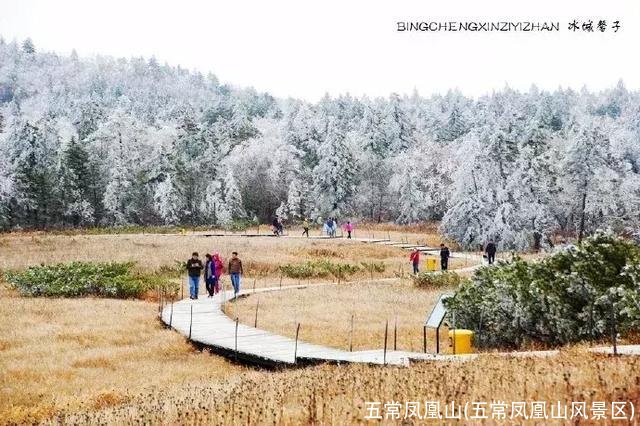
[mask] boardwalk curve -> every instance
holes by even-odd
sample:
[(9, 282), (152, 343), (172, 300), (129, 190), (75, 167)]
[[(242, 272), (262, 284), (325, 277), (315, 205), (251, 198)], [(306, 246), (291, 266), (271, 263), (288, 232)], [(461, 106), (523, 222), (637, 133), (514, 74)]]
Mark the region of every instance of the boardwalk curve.
[[(160, 312), (161, 321), (198, 345), (206, 346), (216, 353), (238, 361), (264, 366), (289, 366), (328, 362), (335, 363), (359, 363), (385, 365), (408, 366), (411, 361), (463, 361), (475, 358), (479, 354), (453, 355), (398, 351), (387, 351), (383, 349), (352, 352), (335, 348), (305, 342), (276, 334), (240, 323), (226, 315), (223, 310), (223, 305), (234, 298), (233, 292), (224, 291), (211, 298), (204, 298), (193, 300), (186, 299), (165, 305)], [(332, 285), (332, 283), (302, 285), (282, 286), (242, 291), (238, 297), (246, 297), (253, 294), (276, 291), (292, 291), (313, 286)], [(360, 242), (393, 245), (397, 244), (406, 249), (416, 248), (427, 253), (438, 249), (403, 243), (394, 243), (388, 240), (358, 239)], [(533, 352), (513, 352), (496, 354), (507, 356), (530, 356), (541, 357), (557, 355), (558, 351), (537, 351)], [(619, 352), (628, 355), (640, 355), (640, 345), (619, 346)], [(480, 256), (459, 252), (455, 257), (465, 257), (474, 261), (482, 261)], [(592, 352), (611, 353), (611, 348), (600, 347), (591, 349)], [(469, 267), (455, 270), (459, 271), (471, 271), (482, 265), (478, 263)]]

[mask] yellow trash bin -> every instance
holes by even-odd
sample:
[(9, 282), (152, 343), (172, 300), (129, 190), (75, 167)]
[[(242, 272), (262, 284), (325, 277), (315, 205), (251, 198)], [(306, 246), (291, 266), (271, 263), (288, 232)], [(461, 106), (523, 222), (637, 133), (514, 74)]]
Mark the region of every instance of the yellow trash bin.
[(427, 258), (426, 260), (427, 270), (430, 271), (436, 271), (437, 267), (437, 262), (435, 258)]
[(473, 331), (464, 329), (455, 329), (448, 332), (450, 347), (450, 353), (455, 354), (465, 354), (472, 353), (472, 345)]

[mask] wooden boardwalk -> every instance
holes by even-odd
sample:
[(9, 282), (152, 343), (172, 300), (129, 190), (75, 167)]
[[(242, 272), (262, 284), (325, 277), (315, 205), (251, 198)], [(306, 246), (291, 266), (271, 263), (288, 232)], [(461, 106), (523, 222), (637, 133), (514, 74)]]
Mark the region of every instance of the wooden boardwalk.
[[(360, 363), (378, 365), (408, 366), (412, 361), (465, 361), (477, 358), (481, 354), (454, 355), (385, 350), (349, 351), (300, 341), (246, 325), (238, 323), (226, 315), (222, 309), (224, 303), (233, 299), (233, 292), (222, 292), (212, 298), (187, 299), (167, 305), (162, 309), (161, 318), (163, 322), (193, 342), (210, 348), (215, 352), (228, 358), (247, 363), (263, 366), (283, 366), (305, 365), (319, 363)], [(530, 351), (495, 353), (491, 355), (513, 357), (546, 357), (558, 355), (558, 350)], [(290, 291), (330, 283), (266, 288), (240, 292), (240, 298), (254, 294), (275, 291)], [(640, 356), (640, 345), (624, 345), (618, 347), (618, 354)], [(609, 354), (613, 353), (612, 347), (590, 348), (590, 352)]]
[[(222, 292), (212, 298), (202, 298), (194, 301), (184, 300), (165, 306), (161, 314), (162, 321), (193, 341), (228, 357), (261, 365), (293, 365), (298, 363), (337, 362), (400, 365), (407, 366), (411, 360), (461, 360), (469, 357), (414, 352), (377, 350), (357, 351), (353, 352), (309, 343), (278, 335), (238, 323), (223, 313), (223, 304), (233, 298), (232, 292)], [(373, 238), (352, 238), (351, 241), (363, 243), (388, 245), (410, 250), (416, 248), (424, 252), (434, 252), (440, 249), (420, 245)], [(299, 285), (256, 289), (252, 291), (242, 291), (239, 296), (244, 297), (255, 293), (306, 288), (306, 285)], [(477, 264), (457, 271), (476, 269), (481, 257), (464, 253), (455, 253), (453, 257), (466, 258)], [(276, 237), (268, 234), (198, 234), (206, 237), (217, 236)], [(302, 237), (298, 236), (284, 236), (280, 238), (334, 239), (325, 236)], [(344, 241), (343, 237), (335, 239)]]
[[(308, 364), (325, 362), (342, 363), (359, 363), (385, 365), (407, 366), (412, 361), (463, 361), (476, 358), (479, 354), (453, 355), (384, 350), (350, 351), (304, 342), (239, 323), (227, 316), (223, 311), (223, 304), (233, 299), (233, 292), (224, 291), (212, 298), (205, 297), (195, 300), (183, 300), (165, 305), (159, 315), (164, 323), (195, 343), (211, 348), (214, 352), (239, 361), (265, 366)], [(423, 252), (436, 254), (439, 249), (425, 246), (391, 241), (387, 239), (361, 238), (354, 238), (350, 241), (394, 246), (410, 250), (416, 248)], [(328, 283), (304, 285), (273, 287), (242, 291), (238, 297), (246, 297), (256, 293), (276, 291), (288, 291), (321, 285), (332, 285)], [(469, 253), (453, 253), (452, 258), (465, 258), (474, 263), (470, 266), (454, 270), (458, 272), (472, 271), (482, 265), (483, 257)], [(513, 352), (496, 354), (506, 356), (528, 356), (543, 357), (556, 355), (559, 351), (537, 351), (533, 352)], [(640, 355), (640, 345), (619, 346), (618, 353), (630, 355)], [(592, 352), (611, 353), (613, 348), (608, 347), (592, 348)], [(204, 236), (242, 236), (245, 234), (198, 234)], [(275, 236), (266, 234), (249, 234), (245, 236), (258, 237)], [(329, 239), (323, 236), (314, 236), (309, 239)], [(304, 238), (298, 236), (280, 237), (281, 238)]]
[[(350, 352), (343, 350), (300, 341), (287, 337), (274, 334), (264, 330), (237, 323), (223, 312), (222, 305), (233, 298), (233, 292), (221, 292), (212, 298), (203, 297), (193, 301), (187, 299), (167, 305), (162, 310), (161, 319), (166, 324), (194, 342), (209, 347), (214, 351), (230, 358), (259, 365), (284, 365), (305, 364), (322, 362), (384, 364), (407, 366), (411, 360), (460, 359), (460, 356), (440, 355), (399, 351), (392, 351), (376, 350)], [(255, 289), (241, 292), (240, 298), (256, 293), (301, 289), (308, 286), (302, 285)]]

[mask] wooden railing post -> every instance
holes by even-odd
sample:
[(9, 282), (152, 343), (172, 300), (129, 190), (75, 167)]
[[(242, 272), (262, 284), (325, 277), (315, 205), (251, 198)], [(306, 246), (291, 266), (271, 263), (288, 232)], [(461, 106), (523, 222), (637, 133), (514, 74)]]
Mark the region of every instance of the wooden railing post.
[(169, 328), (172, 328), (172, 324), (173, 308), (173, 297), (171, 301), (170, 315), (169, 324)]
[(397, 349), (397, 315), (395, 316), (394, 329), (394, 351), (398, 350)]
[(256, 304), (255, 317), (254, 324), (254, 328), (257, 328), (258, 320), (258, 316), (259, 304), (260, 300), (258, 299)]
[(235, 335), (234, 354), (235, 359), (237, 362), (238, 356), (238, 323), (239, 321), (237, 316), (236, 315), (235, 322)]
[(388, 336), (388, 320), (386, 320), (385, 325), (384, 345), (383, 360), (383, 364), (386, 365), (387, 344)]
[(297, 364), (297, 354), (298, 342), (300, 326), (300, 323), (297, 323), (295, 340), (294, 355), (294, 363)]
[(426, 326), (427, 325), (423, 326), (423, 353), (426, 353)]

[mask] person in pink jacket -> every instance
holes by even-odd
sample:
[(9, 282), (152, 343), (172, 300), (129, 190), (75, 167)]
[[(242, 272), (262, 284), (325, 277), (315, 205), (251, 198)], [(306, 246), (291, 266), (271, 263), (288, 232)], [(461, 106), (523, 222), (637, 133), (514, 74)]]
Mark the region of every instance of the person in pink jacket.
[(351, 239), (351, 235), (354, 228), (353, 224), (349, 221), (344, 225), (344, 229), (347, 233), (347, 238), (350, 239)]
[(217, 294), (220, 290), (220, 276), (223, 274), (224, 264), (218, 252), (213, 254), (212, 259), (215, 267), (214, 272), (215, 277), (214, 284), (214, 294)]

